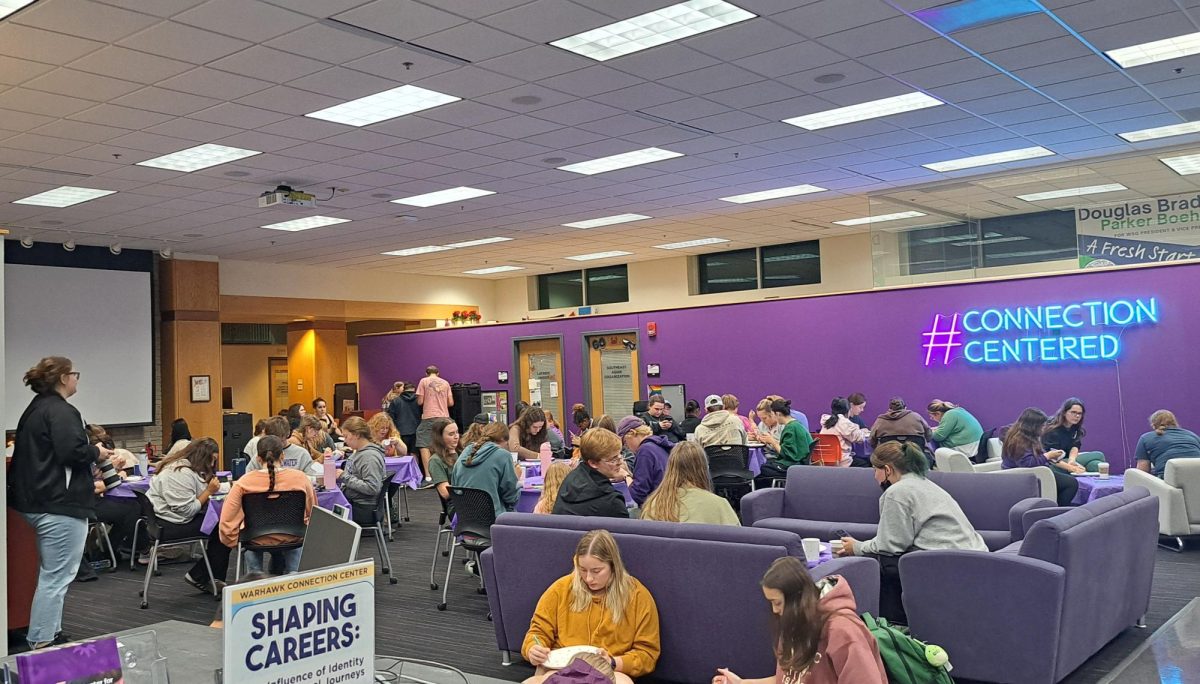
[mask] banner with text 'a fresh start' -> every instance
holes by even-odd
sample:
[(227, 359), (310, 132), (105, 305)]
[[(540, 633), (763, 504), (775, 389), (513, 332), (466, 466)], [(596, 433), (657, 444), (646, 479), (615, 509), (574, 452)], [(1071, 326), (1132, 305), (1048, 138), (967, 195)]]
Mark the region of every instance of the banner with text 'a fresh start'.
[(1096, 268), (1117, 265), (1170, 262), (1200, 258), (1200, 193), (1186, 194), (1142, 199), (1117, 203), (1077, 207), (1075, 213), (1080, 268)]

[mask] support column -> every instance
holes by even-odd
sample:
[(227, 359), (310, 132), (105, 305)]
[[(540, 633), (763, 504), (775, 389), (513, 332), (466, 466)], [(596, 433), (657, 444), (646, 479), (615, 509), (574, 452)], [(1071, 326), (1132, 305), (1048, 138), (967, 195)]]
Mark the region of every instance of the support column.
[(309, 409), (313, 400), (319, 396), (332, 403), (334, 384), (347, 382), (347, 332), (345, 322), (322, 320), (289, 323), (287, 331), (289, 391), (289, 402), (302, 404)]
[[(162, 414), (164, 449), (169, 447), (170, 423), (177, 418), (185, 418), (195, 438), (210, 437), (222, 444), (223, 428), (221, 402), (222, 383), (219, 275), (217, 262), (165, 260), (160, 263), (162, 402)], [(192, 378), (199, 376), (208, 376), (208, 401), (192, 401)]]

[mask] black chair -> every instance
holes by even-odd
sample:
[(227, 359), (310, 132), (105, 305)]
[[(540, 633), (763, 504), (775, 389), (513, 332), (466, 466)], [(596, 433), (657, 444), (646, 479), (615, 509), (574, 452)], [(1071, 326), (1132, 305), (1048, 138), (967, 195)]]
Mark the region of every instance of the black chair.
[(214, 597), (220, 597), (207, 555), (208, 535), (201, 533), (179, 535), (164, 529), (154, 511), (153, 506), (145, 493), (134, 489), (134, 494), (141, 508), (142, 516), (135, 524), (133, 544), (133, 548), (138, 548), (137, 542), (139, 526), (144, 529), (149, 541), (153, 541), (142, 588), (139, 594), (142, 598), (140, 605), (142, 609), (148, 608), (148, 593), (152, 574), (157, 574), (157, 555), (160, 548), (188, 545), (200, 544), (212, 591)]
[[(98, 543), (102, 540), (104, 548), (106, 548), (111, 561), (111, 568), (108, 572), (116, 572), (118, 564), (118, 560), (116, 552), (108, 533), (107, 525), (94, 519), (90, 519), (88, 525), (89, 527), (88, 532), (89, 536), (94, 528), (96, 530)], [(136, 552), (132, 555), (136, 556)]]
[(360, 526), (363, 532), (371, 531), (376, 541), (379, 557), (382, 562), (381, 573), (389, 576), (389, 583), (398, 584), (398, 579), (391, 574), (391, 568), (390, 555), (383, 537), (386, 533), (384, 525), (389, 525), (388, 489), (385, 483), (379, 494), (369, 520), (361, 520), (357, 514), (354, 519)]
[(732, 445), (711, 445), (704, 448), (708, 458), (710, 474), (715, 492), (728, 499), (736, 509), (739, 505), (741, 496), (755, 488), (753, 472), (749, 468), (750, 451), (748, 446), (736, 444)]
[[(247, 493), (242, 496), (242, 506), (245, 518), (239, 537), (235, 570), (235, 581), (240, 580), (243, 551), (282, 551), (301, 548), (307, 527), (305, 520), (307, 497), (305, 491), (278, 491), (280, 492)], [(297, 537), (297, 541), (283, 544), (256, 544), (253, 540), (271, 534), (284, 534)]]
[(438, 610), (445, 611), (447, 604), (447, 591), (454, 558), (455, 549), (461, 546), (468, 552), (470, 559), (475, 561), (480, 580), (479, 593), (484, 593), (482, 571), (479, 567), (479, 554), (491, 547), (490, 528), (496, 519), (494, 504), (490, 494), (483, 490), (451, 486), (449, 490), (450, 504), (453, 508), (456, 519), (454, 531), (455, 541), (451, 548), (443, 589), (442, 601), (437, 606)]
[(936, 462), (932, 454), (928, 449), (924, 436), (918, 435), (890, 435), (886, 436), (880, 436), (877, 441), (876, 447), (880, 444), (888, 442), (898, 442), (902, 444), (911, 443), (917, 446), (924, 453), (930, 470), (936, 469)]
[[(431, 488), (439, 502), (441, 507), (439, 515), (433, 558), (430, 573), (430, 590), (436, 590), (440, 587), (435, 580), (436, 566), (439, 553), (444, 557), (449, 556), (454, 535), (453, 528), (450, 523), (451, 517), (447, 500), (443, 500), (437, 492), (437, 486)], [(446, 541), (446, 548), (442, 550), (442, 541), (444, 537)]]

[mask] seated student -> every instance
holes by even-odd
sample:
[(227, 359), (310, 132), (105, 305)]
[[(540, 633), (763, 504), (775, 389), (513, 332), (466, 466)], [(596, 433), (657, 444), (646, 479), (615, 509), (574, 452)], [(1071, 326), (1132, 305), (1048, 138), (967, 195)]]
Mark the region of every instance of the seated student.
[(640, 519), (675, 522), (700, 523), (740, 526), (740, 522), (729, 501), (723, 497), (713, 493), (708, 460), (703, 448), (693, 442), (680, 442), (671, 450), (665, 474), (662, 481), (641, 507)]
[(573, 405), (572, 410), (572, 419), (575, 429), (568, 432), (568, 448), (573, 452), (577, 444), (578, 440), (582, 434), (592, 427), (592, 419), (584, 404), (578, 403)]
[(774, 676), (756, 679), (743, 679), (726, 668), (719, 669), (711, 684), (887, 684), (888, 680), (876, 640), (859, 617), (853, 592), (848, 581), (839, 575), (829, 575), (814, 583), (803, 561), (794, 555), (774, 560), (761, 580), (762, 591), (771, 608), (772, 633), (777, 640), (773, 647), (776, 654), (777, 668)]
[(546, 415), (542, 409), (537, 407), (529, 407), (520, 413), (518, 419), (509, 428), (509, 438), (507, 442), (507, 449), (521, 460), (539, 460), (541, 444), (548, 442), (548, 432)]
[(1078, 490), (1078, 483), (1071, 474), (1085, 472), (1084, 467), (1068, 460), (1064, 451), (1060, 449), (1044, 451), (1041, 439), (1042, 430), (1048, 417), (1039, 409), (1031, 407), (1025, 409), (1016, 422), (1009, 427), (1004, 436), (1002, 446), (1002, 469), (1024, 467), (1048, 466), (1055, 479), (1057, 492), (1057, 501), (1060, 506), (1070, 505)]
[(353, 521), (362, 526), (375, 525), (376, 509), (380, 495), (386, 485), (386, 463), (383, 449), (373, 442), (370, 428), (365, 420), (356, 416), (345, 419), (340, 428), (347, 447), (353, 450), (341, 469), (336, 470), (339, 487), (351, 504)]
[[(192, 441), (174, 455), (163, 459), (151, 480), (147, 495), (161, 526), (172, 536), (199, 536), (209, 498), (219, 490), (220, 485), (215, 476), (219, 447), (211, 437)], [(206, 554), (219, 592), (223, 585), (228, 569), (230, 548), (220, 542), (219, 529), (214, 529), (207, 546)], [(184, 575), (184, 581), (202, 592), (211, 592), (210, 579), (205, 562), (201, 559)]]
[(522, 656), (538, 669), (524, 684), (539, 684), (552, 672), (543, 667), (552, 650), (569, 646), (594, 646), (604, 650), (617, 674), (616, 681), (622, 684), (632, 684), (632, 679), (652, 673), (661, 652), (658, 612), (653, 597), (643, 584), (630, 575), (623, 564), (617, 542), (607, 530), (597, 529), (584, 534), (577, 545), (573, 559), (574, 571), (552, 583), (539, 600), (521, 648)]
[(497, 518), (506, 511), (513, 511), (520, 498), (521, 489), (517, 481), (512, 454), (504, 448), (509, 443), (509, 428), (503, 421), (491, 423), (482, 428), (477, 439), (465, 447), (455, 464), (451, 478), (455, 486), (487, 491), (491, 497)]
[(704, 447), (720, 445), (745, 445), (747, 441), (747, 435), (740, 416), (726, 409), (721, 397), (717, 395), (708, 395), (705, 400), (705, 406), (706, 414), (695, 431), (695, 439)]
[(685, 405), (684, 412), (684, 417), (680, 424), (680, 428), (684, 431), (685, 436), (693, 434), (701, 422), (700, 405), (696, 400), (688, 400)]
[(294, 430), (298, 428), (300, 424), (300, 420), (307, 415), (307, 411), (304, 405), (300, 403), (294, 403), (287, 408), (282, 414), (288, 421), (291, 429)]
[(666, 410), (665, 400), (661, 394), (655, 394), (648, 397), (646, 413), (639, 415), (652, 430), (654, 435), (664, 435), (674, 443), (687, 438), (684, 431), (674, 420)]
[[(312, 508), (316, 502), (316, 495), (308, 476), (297, 470), (279, 466), (286, 443), (276, 437), (268, 436), (259, 441), (257, 459), (263, 464), (261, 469), (248, 473), (233, 483), (222, 508), (219, 526), (221, 542), (232, 549), (237, 547), (245, 516), (242, 506), (243, 495), (250, 494), (289, 491), (301, 491), (305, 493), (305, 506), (304, 523), (308, 524)], [(296, 572), (299, 566), (301, 548), (275, 552), (247, 550), (245, 554), (246, 566), (250, 573), (260, 573), (267, 566), (266, 554), (273, 553), (284, 574)], [(304, 539), (284, 534), (269, 534), (252, 540), (256, 545), (285, 544)]]
[(919, 447), (923, 449), (927, 448), (932, 440), (932, 430), (923, 418), (918, 414), (906, 408), (906, 402), (901, 397), (893, 397), (889, 402), (889, 411), (879, 416), (871, 427), (870, 443), (873, 447), (883, 442), (897, 440), (901, 441), (916, 440)]
[(756, 479), (756, 486), (770, 486), (773, 479), (786, 479), (788, 468), (794, 465), (808, 465), (814, 438), (796, 419), (791, 417), (791, 400), (782, 399), (772, 401), (769, 409), (775, 422), (780, 426), (779, 448), (778, 453), (774, 458), (770, 458), (762, 465), (760, 474)]
[(322, 464), (327, 454), (332, 455), (333, 442), (329, 436), (325, 433), (321, 422), (315, 415), (305, 415), (300, 421), (299, 427), (295, 428), (287, 442), (307, 451), (312, 461)]
[(838, 465), (847, 467), (851, 465), (853, 458), (852, 454), (853, 444), (865, 442), (870, 437), (870, 432), (864, 428), (860, 428), (849, 419), (850, 404), (846, 398), (838, 397), (831, 401), (831, 413), (822, 415), (820, 434), (832, 434), (838, 437), (841, 453), (841, 459)]
[[(309, 474), (315, 473), (320, 469), (319, 465), (314, 468), (312, 456), (309, 450), (290, 441), (293, 432), (285, 416), (273, 416), (266, 419), (263, 434), (278, 437), (286, 443), (282, 458), (279, 465), (285, 468), (293, 468)], [(257, 458), (251, 458), (246, 467), (246, 472), (254, 471), (263, 467)]]
[(737, 397), (731, 394), (725, 394), (721, 396), (724, 409), (739, 419), (743, 426), (744, 431), (748, 434), (753, 431), (753, 425), (748, 417), (740, 415), (738, 411), (740, 403)]
[(778, 454), (778, 441), (782, 425), (777, 422), (770, 410), (771, 403), (777, 399), (782, 399), (777, 395), (769, 395), (758, 402), (754, 415), (748, 415), (748, 419), (757, 418), (758, 422), (752, 432), (747, 433), (749, 441), (756, 441), (764, 445), (765, 452), (768, 456)]
[(853, 392), (846, 398), (850, 404), (850, 410), (847, 417), (860, 428), (868, 428), (862, 416), (866, 406), (866, 398), (864, 394), (860, 392)]
[(449, 501), (449, 488), (453, 483), (452, 473), (460, 452), (460, 438), (458, 426), (452, 419), (445, 417), (435, 418), (431, 430), (431, 440), (429, 465), (432, 484), (442, 501)]
[(260, 419), (255, 424), (253, 436), (243, 448), (242, 452), (251, 462), (257, 455), (257, 443), (265, 433), (267, 423), (267, 419)]
[(887, 442), (875, 449), (871, 457), (875, 478), (884, 492), (880, 500), (880, 520), (875, 538), (863, 541), (842, 537), (843, 549), (840, 555), (869, 555), (879, 561), (881, 569), (880, 615), (893, 622), (906, 625), (898, 567), (900, 556), (911, 551), (942, 549), (954, 549), (987, 552), (988, 548), (954, 499), (944, 490), (926, 478), (928, 463), (923, 451), (911, 443)]
[(971, 458), (976, 457), (980, 440), (983, 435), (983, 429), (978, 420), (964, 408), (947, 401), (934, 399), (926, 407), (931, 419), (937, 423), (937, 427), (933, 429), (932, 436), (939, 446), (955, 450)]
[(571, 465), (562, 461), (554, 461), (549, 467), (543, 478), (542, 492), (532, 512), (536, 514), (551, 514), (563, 482), (572, 469)]
[(565, 436), (561, 428), (558, 424), (552, 412), (548, 410), (543, 410), (546, 417), (546, 432), (547, 440), (551, 446), (552, 457), (556, 459), (566, 458), (566, 441)]
[(331, 442), (340, 437), (340, 433), (338, 429), (338, 421), (328, 412), (327, 403), (323, 398), (319, 397), (312, 402), (314, 414), (321, 422), (322, 428), (326, 435), (330, 437)]
[(380, 412), (371, 417), (367, 422), (372, 434), (372, 441), (380, 446), (387, 457), (396, 457), (408, 455), (408, 449), (398, 430), (386, 412)]
[(612, 480), (628, 477), (621, 454), (622, 441), (615, 433), (600, 427), (589, 429), (582, 437), (579, 446), (581, 461), (565, 478), (552, 511), (557, 514), (627, 518), (629, 514), (624, 496), (613, 487)]
[(1092, 466), (1104, 460), (1104, 454), (1097, 451), (1081, 452), (1081, 442), (1086, 433), (1083, 425), (1085, 408), (1081, 400), (1073, 397), (1066, 399), (1054, 416), (1049, 419), (1042, 432), (1041, 441), (1043, 449), (1047, 451), (1060, 450), (1066, 455), (1066, 460), (1073, 464), (1077, 463), (1087, 470), (1097, 471), (1099, 466)]
[(163, 458), (176, 454), (188, 445), (193, 439), (186, 419), (178, 418), (171, 423), (171, 434), (169, 440), (169, 446), (167, 451)]
[(667, 466), (668, 456), (674, 444), (664, 436), (654, 436), (650, 427), (645, 425), (639, 417), (630, 415), (622, 419), (617, 428), (617, 434), (622, 440), (623, 448), (635, 454), (630, 492), (634, 501), (639, 505), (659, 486)]
[[(93, 465), (94, 487), (96, 498), (95, 512), (97, 521), (111, 526), (110, 539), (118, 555), (128, 557), (135, 553), (133, 546), (134, 529), (141, 514), (140, 506), (136, 499), (128, 497), (106, 496), (107, 489), (99, 476), (99, 468)], [(116, 449), (112, 437), (100, 426), (88, 425), (86, 430), (89, 436), (89, 443), (94, 445), (98, 444), (114, 452), (110, 460), (118, 470), (130, 469), (137, 464), (137, 459), (125, 449)]]
[(1176, 458), (1200, 458), (1200, 438), (1194, 433), (1180, 427), (1174, 414), (1170, 410), (1160, 409), (1151, 414), (1149, 420), (1152, 430), (1142, 435), (1138, 440), (1135, 452), (1137, 468), (1160, 478), (1164, 475), (1167, 462)]

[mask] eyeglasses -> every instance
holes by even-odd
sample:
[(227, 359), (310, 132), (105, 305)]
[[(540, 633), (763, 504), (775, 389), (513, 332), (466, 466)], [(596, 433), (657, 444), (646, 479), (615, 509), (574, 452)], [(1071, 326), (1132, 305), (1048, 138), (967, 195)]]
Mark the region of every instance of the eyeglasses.
[(601, 462), (606, 464), (613, 465), (617, 465), (622, 463), (623, 459), (619, 453), (616, 456), (601, 460)]
[(66, 375), (73, 375), (78, 379), (82, 376), (80, 371), (72, 371), (65, 374)]

